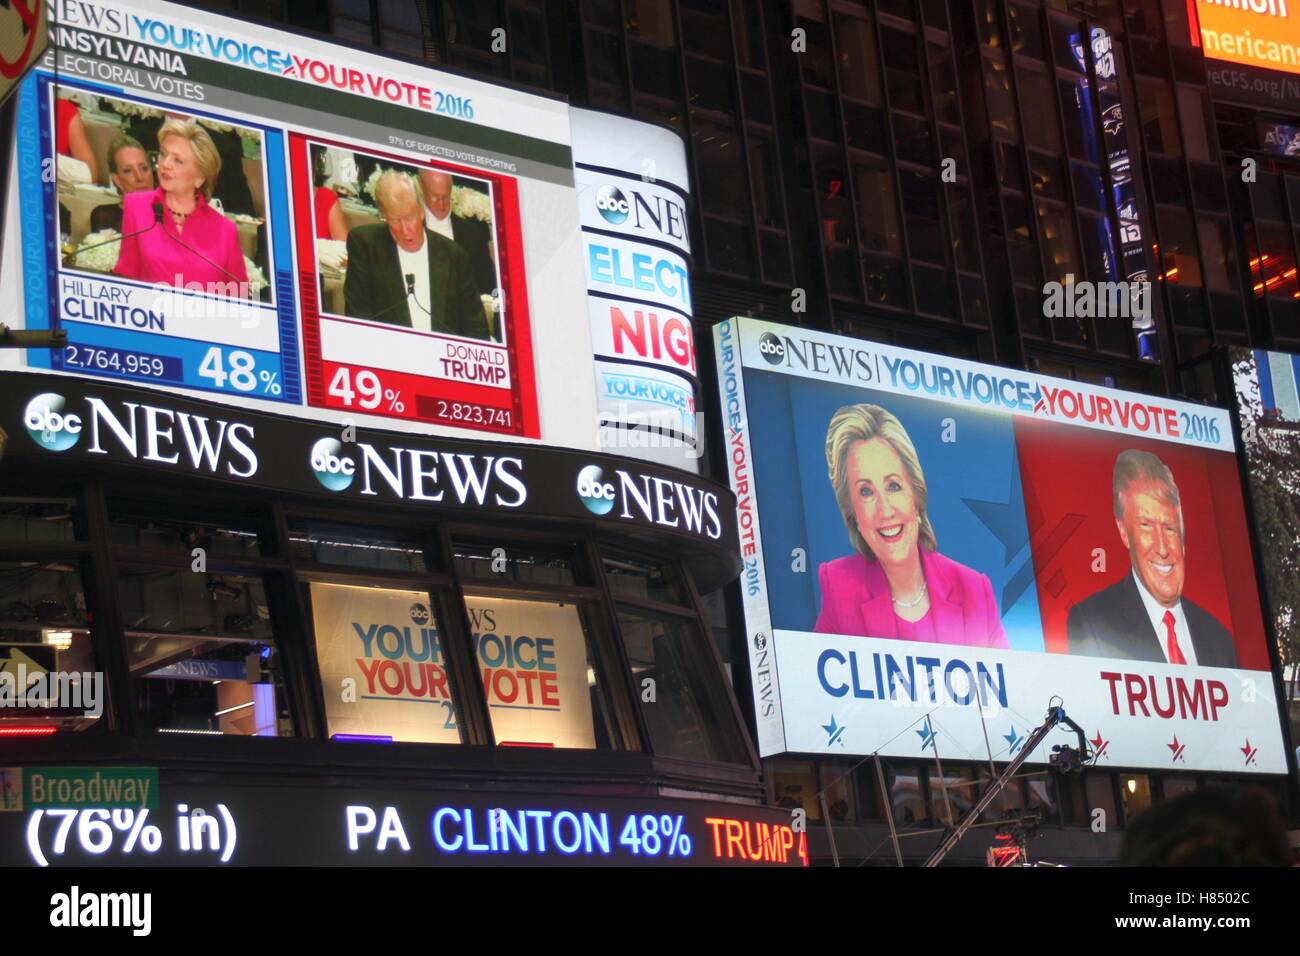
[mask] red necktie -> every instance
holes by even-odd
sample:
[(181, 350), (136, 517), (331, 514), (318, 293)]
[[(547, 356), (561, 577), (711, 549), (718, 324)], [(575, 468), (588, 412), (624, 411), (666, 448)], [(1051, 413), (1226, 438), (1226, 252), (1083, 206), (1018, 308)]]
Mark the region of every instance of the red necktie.
[(1171, 611), (1167, 610), (1162, 618), (1167, 630), (1169, 657), (1169, 663), (1183, 665), (1187, 663), (1179, 646), (1176, 635), (1174, 617)]

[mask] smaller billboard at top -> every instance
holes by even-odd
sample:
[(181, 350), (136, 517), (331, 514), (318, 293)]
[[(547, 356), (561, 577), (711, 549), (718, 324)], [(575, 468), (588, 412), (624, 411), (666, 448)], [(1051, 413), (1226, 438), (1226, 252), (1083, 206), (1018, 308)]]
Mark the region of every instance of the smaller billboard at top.
[(1249, 66), (1300, 74), (1300, 22), (1292, 8), (1296, 0), (1197, 0), (1196, 11), (1199, 22), (1199, 38), (1193, 23), (1193, 43), (1202, 45), (1207, 59), (1221, 60)]

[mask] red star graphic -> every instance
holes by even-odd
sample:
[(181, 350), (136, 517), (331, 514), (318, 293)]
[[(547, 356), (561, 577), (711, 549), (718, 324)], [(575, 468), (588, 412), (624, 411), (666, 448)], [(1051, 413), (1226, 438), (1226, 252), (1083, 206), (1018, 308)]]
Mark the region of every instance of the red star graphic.
[(1245, 755), (1245, 762), (1248, 764), (1253, 762), (1258, 749), (1252, 747), (1247, 737), (1245, 745), (1240, 751)]
[(1175, 734), (1173, 742), (1174, 743), (1166, 745), (1172, 752), (1172, 760), (1176, 760), (1180, 759), (1185, 748), (1185, 745), (1180, 744)]

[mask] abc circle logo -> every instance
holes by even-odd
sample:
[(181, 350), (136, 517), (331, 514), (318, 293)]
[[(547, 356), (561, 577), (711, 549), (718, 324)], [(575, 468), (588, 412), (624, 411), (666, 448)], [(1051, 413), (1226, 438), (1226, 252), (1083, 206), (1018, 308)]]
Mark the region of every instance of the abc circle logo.
[(615, 496), (614, 485), (604, 482), (602, 469), (596, 465), (588, 465), (581, 470), (578, 475), (576, 488), (581, 501), (588, 510), (597, 515), (605, 515), (613, 509)]
[(779, 337), (772, 333), (766, 332), (759, 338), (759, 352), (768, 363), (774, 365), (779, 365), (785, 357), (786, 347)]
[(411, 605), (409, 613), (412, 622), (419, 626), (423, 626), (429, 623), (431, 617), (429, 608), (425, 605), (418, 602)]
[(66, 413), (66, 398), (56, 393), (41, 393), (30, 399), (24, 410), (23, 421), (30, 437), (39, 446), (50, 451), (63, 451), (77, 445), (82, 429), (81, 416)]
[(598, 190), (596, 198), (596, 206), (602, 217), (608, 222), (615, 225), (623, 224), (627, 219), (631, 209), (630, 204), (619, 189), (611, 185), (604, 185)]
[(339, 440), (332, 438), (322, 438), (311, 447), (310, 462), (313, 473), (322, 486), (332, 491), (340, 491), (349, 487), (354, 480), (355, 472), (355, 463), (352, 458), (343, 454), (343, 445)]

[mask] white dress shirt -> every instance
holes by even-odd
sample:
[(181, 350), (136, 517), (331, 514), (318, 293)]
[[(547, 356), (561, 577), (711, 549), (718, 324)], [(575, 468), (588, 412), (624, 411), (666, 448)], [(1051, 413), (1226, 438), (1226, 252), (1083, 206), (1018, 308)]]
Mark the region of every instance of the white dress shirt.
[(444, 236), (449, 239), (455, 240), (453, 230), (453, 217), (450, 213), (443, 219), (437, 219), (429, 209), (425, 206), (425, 226), (431, 231)]
[(1193, 666), (1197, 663), (1186, 617), (1180, 600), (1173, 608), (1167, 608), (1161, 604), (1151, 595), (1134, 570), (1133, 577), (1167, 662), (1171, 660), (1167, 629), (1164, 619), (1166, 611), (1172, 612), (1174, 622), (1174, 628), (1178, 646), (1187, 665)]
[(431, 300), (430, 277), (426, 240), (416, 252), (408, 252), (398, 244), (397, 250), (405, 288), (405, 275), (414, 275), (414, 293), (407, 297), (408, 310), (411, 318), (412, 328), (425, 331), (432, 331), (432, 318), (433, 304)]

